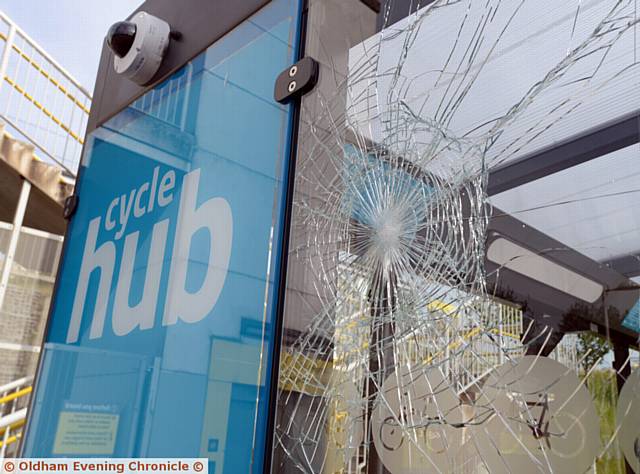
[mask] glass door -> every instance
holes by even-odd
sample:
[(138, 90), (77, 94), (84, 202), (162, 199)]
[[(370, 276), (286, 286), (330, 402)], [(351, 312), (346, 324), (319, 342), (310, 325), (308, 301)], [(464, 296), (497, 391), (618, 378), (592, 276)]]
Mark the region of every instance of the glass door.
[(320, 61), (320, 83), (302, 102), (272, 473), (615, 473), (640, 472), (638, 339), (640, 306), (639, 114), (638, 21), (635, 1), (476, 0), (376, 1), (310, 0), (305, 53)]

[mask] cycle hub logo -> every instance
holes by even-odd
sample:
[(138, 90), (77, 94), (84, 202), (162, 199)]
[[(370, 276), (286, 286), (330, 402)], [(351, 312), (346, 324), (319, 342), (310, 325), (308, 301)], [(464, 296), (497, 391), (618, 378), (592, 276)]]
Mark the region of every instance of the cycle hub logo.
[[(200, 178), (200, 169), (194, 170), (184, 176), (182, 180), (172, 248), (167, 244), (171, 217), (156, 221), (152, 226), (148, 260), (134, 268), (140, 242), (147, 240), (149, 236), (139, 230), (126, 232), (132, 221), (157, 213), (161, 218), (163, 209), (172, 203), (178, 189), (175, 171), (169, 170), (160, 176), (160, 167), (156, 167), (150, 179), (127, 193), (114, 197), (102, 214), (89, 221), (66, 341), (73, 344), (78, 338), (89, 291), (90, 275), (98, 268), (100, 275), (90, 327), (90, 340), (102, 337), (111, 293), (115, 291), (112, 307), (112, 328), (115, 335), (124, 336), (135, 329), (146, 330), (154, 327), (159, 298), (165, 298), (161, 325), (170, 326), (178, 322), (195, 323), (201, 320), (213, 309), (222, 290), (228, 269), (233, 235), (233, 219), (231, 209), (226, 199), (219, 197), (212, 198), (198, 205), (197, 200)], [(190, 250), (194, 235), (203, 231), (208, 234), (208, 261), (198, 262), (205, 273), (199, 288), (195, 289), (188, 284)], [(130, 295), (135, 273), (141, 265), (145, 274), (141, 297), (137, 303), (130, 305)], [(161, 278), (165, 265), (169, 265), (168, 290), (160, 294)], [(118, 274), (114, 275), (118, 250), (122, 249)], [(100, 232), (104, 232), (111, 240), (98, 243)], [(124, 245), (115, 244), (124, 238)]]

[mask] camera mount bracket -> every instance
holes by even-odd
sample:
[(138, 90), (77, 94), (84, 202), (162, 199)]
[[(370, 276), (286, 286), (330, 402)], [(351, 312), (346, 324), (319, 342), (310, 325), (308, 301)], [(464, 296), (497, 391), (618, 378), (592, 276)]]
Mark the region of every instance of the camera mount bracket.
[(319, 78), (319, 63), (311, 57), (305, 57), (282, 72), (275, 81), (274, 97), (277, 102), (284, 104), (304, 95), (313, 89), (317, 83)]

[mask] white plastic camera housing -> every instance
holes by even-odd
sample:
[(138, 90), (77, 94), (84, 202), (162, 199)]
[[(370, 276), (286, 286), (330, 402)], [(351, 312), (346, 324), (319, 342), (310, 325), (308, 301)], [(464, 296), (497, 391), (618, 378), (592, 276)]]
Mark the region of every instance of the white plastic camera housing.
[(121, 57), (114, 53), (114, 68), (117, 73), (123, 75), (132, 81), (140, 85), (145, 85), (152, 79), (159, 69), (169, 47), (171, 31), (169, 24), (163, 20), (145, 12), (138, 12), (128, 21), (135, 25), (136, 29), (132, 45), (127, 53)]

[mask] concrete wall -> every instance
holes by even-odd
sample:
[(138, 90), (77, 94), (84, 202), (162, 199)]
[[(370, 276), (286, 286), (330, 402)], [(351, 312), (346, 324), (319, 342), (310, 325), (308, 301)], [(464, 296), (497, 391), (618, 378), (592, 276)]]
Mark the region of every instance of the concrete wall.
[[(13, 274), (6, 292), (4, 304), (0, 312), (0, 385), (28, 375), (34, 375), (39, 355), (28, 346), (37, 347), (41, 345), (53, 284), (40, 280), (34, 271), (31, 276)], [(22, 350), (18, 350), (18, 346), (23, 346)], [(15, 345), (12, 349), (9, 345)]]
[(4, 300), (0, 305), (0, 385), (28, 375), (34, 375), (38, 358), (38, 350), (41, 345), (62, 244), (61, 234), (65, 232), (66, 224), (62, 214), (62, 208), (65, 198), (73, 191), (73, 178), (63, 177), (61, 168), (44, 163), (34, 156), (32, 147), (8, 135), (0, 122), (0, 277), (5, 269), (5, 264), (19, 197), (23, 181), (28, 181), (31, 185), (21, 231), (19, 235), (12, 262), (7, 270), (9, 278)]

